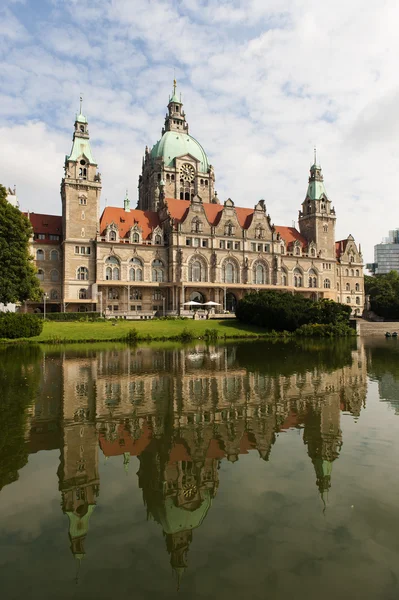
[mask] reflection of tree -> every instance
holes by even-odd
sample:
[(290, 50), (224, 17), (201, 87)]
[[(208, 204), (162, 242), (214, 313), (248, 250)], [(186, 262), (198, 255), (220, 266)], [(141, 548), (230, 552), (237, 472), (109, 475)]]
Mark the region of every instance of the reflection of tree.
[(372, 346), (366, 349), (369, 376), (379, 382), (379, 390), (380, 400), (389, 402), (397, 414), (399, 414), (399, 347), (398, 340), (391, 340), (383, 341), (381, 346)]
[(32, 346), (20, 348), (10, 346), (0, 350), (0, 483), (0, 490), (6, 485), (18, 479), (18, 472), (28, 461), (28, 452), (24, 438), (25, 434), (27, 415), (27, 408), (35, 399), (37, 393), (40, 377), (40, 367), (39, 360), (41, 356), (40, 347)]

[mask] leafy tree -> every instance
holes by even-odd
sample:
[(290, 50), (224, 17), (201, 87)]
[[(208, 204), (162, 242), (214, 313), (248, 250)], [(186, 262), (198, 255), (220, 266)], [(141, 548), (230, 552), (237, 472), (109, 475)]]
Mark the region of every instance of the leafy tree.
[(40, 293), (40, 285), (35, 273), (35, 268), (29, 252), (29, 241), (32, 234), (32, 230), (29, 220), (19, 210), (6, 201), (7, 193), (5, 187), (0, 184), (0, 302), (5, 304), (19, 302), (30, 299), (35, 300), (39, 299)]
[(265, 327), (270, 330), (280, 330), (294, 331), (303, 325), (311, 323), (316, 324), (332, 324), (347, 323), (350, 316), (351, 308), (345, 305), (328, 300), (314, 301), (301, 295), (268, 291), (248, 294), (237, 304), (236, 317), (243, 322)]
[(399, 274), (394, 270), (387, 274), (371, 276), (365, 276), (365, 291), (370, 297), (371, 310), (380, 316), (389, 319), (399, 319)]

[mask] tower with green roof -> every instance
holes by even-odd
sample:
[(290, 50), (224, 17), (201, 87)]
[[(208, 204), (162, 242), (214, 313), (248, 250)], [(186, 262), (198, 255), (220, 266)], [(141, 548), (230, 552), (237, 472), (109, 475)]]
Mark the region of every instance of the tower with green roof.
[(211, 202), (214, 197), (214, 171), (208, 160), (207, 154), (199, 142), (189, 133), (189, 129), (181, 98), (178, 94), (176, 80), (174, 81), (172, 94), (169, 98), (164, 126), (161, 132), (161, 137), (151, 149), (146, 147), (143, 160), (142, 172), (139, 178), (139, 197), (138, 208), (142, 210), (158, 210), (159, 187), (160, 182), (164, 182), (164, 197), (185, 200), (190, 200), (196, 195), (200, 196), (203, 202)]
[(315, 153), (314, 161), (311, 167), (306, 196), (302, 204), (302, 210), (299, 211), (299, 228), (302, 235), (307, 239), (308, 243), (314, 242), (316, 246), (317, 255), (324, 258), (335, 258), (335, 226), (336, 218), (335, 211), (327, 194), (321, 167), (317, 162)]

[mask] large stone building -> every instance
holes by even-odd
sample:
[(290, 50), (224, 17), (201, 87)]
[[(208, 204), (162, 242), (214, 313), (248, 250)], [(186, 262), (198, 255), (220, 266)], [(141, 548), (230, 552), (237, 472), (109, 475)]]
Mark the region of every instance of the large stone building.
[[(202, 146), (190, 135), (183, 106), (175, 91), (170, 99), (161, 138), (150, 150), (146, 147), (139, 183), (138, 209), (131, 209), (128, 196), (121, 206), (109, 206), (100, 214), (101, 177), (90, 145), (88, 123), (81, 109), (76, 118), (71, 153), (65, 158), (65, 174), (61, 183), (62, 217), (30, 213), (34, 233), (32, 247), (48, 310), (61, 311), (103, 310), (110, 314), (147, 317), (160, 312), (171, 314), (182, 312), (190, 300), (218, 303), (220, 310), (233, 311), (238, 300), (248, 291), (269, 289), (300, 293), (313, 298), (329, 298), (350, 305), (354, 314), (361, 314), (364, 303), (362, 255), (352, 236), (336, 243), (335, 236), (336, 214), (325, 188), (321, 168), (315, 161), (311, 168), (307, 191), (299, 212), (299, 228), (273, 225), (264, 200), (256, 202), (254, 208), (237, 207), (230, 198), (221, 203), (215, 190), (215, 173)], [(43, 304), (30, 304), (29, 310), (43, 310)]]

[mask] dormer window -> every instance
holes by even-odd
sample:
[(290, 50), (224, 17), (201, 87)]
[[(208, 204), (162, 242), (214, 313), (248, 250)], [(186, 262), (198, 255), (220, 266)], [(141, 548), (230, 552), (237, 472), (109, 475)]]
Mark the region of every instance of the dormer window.
[(112, 230), (111, 232), (110, 230), (109, 237), (109, 241), (116, 241), (116, 232)]
[(156, 235), (155, 238), (155, 244), (157, 245), (161, 245), (162, 241), (162, 239), (160, 235)]

